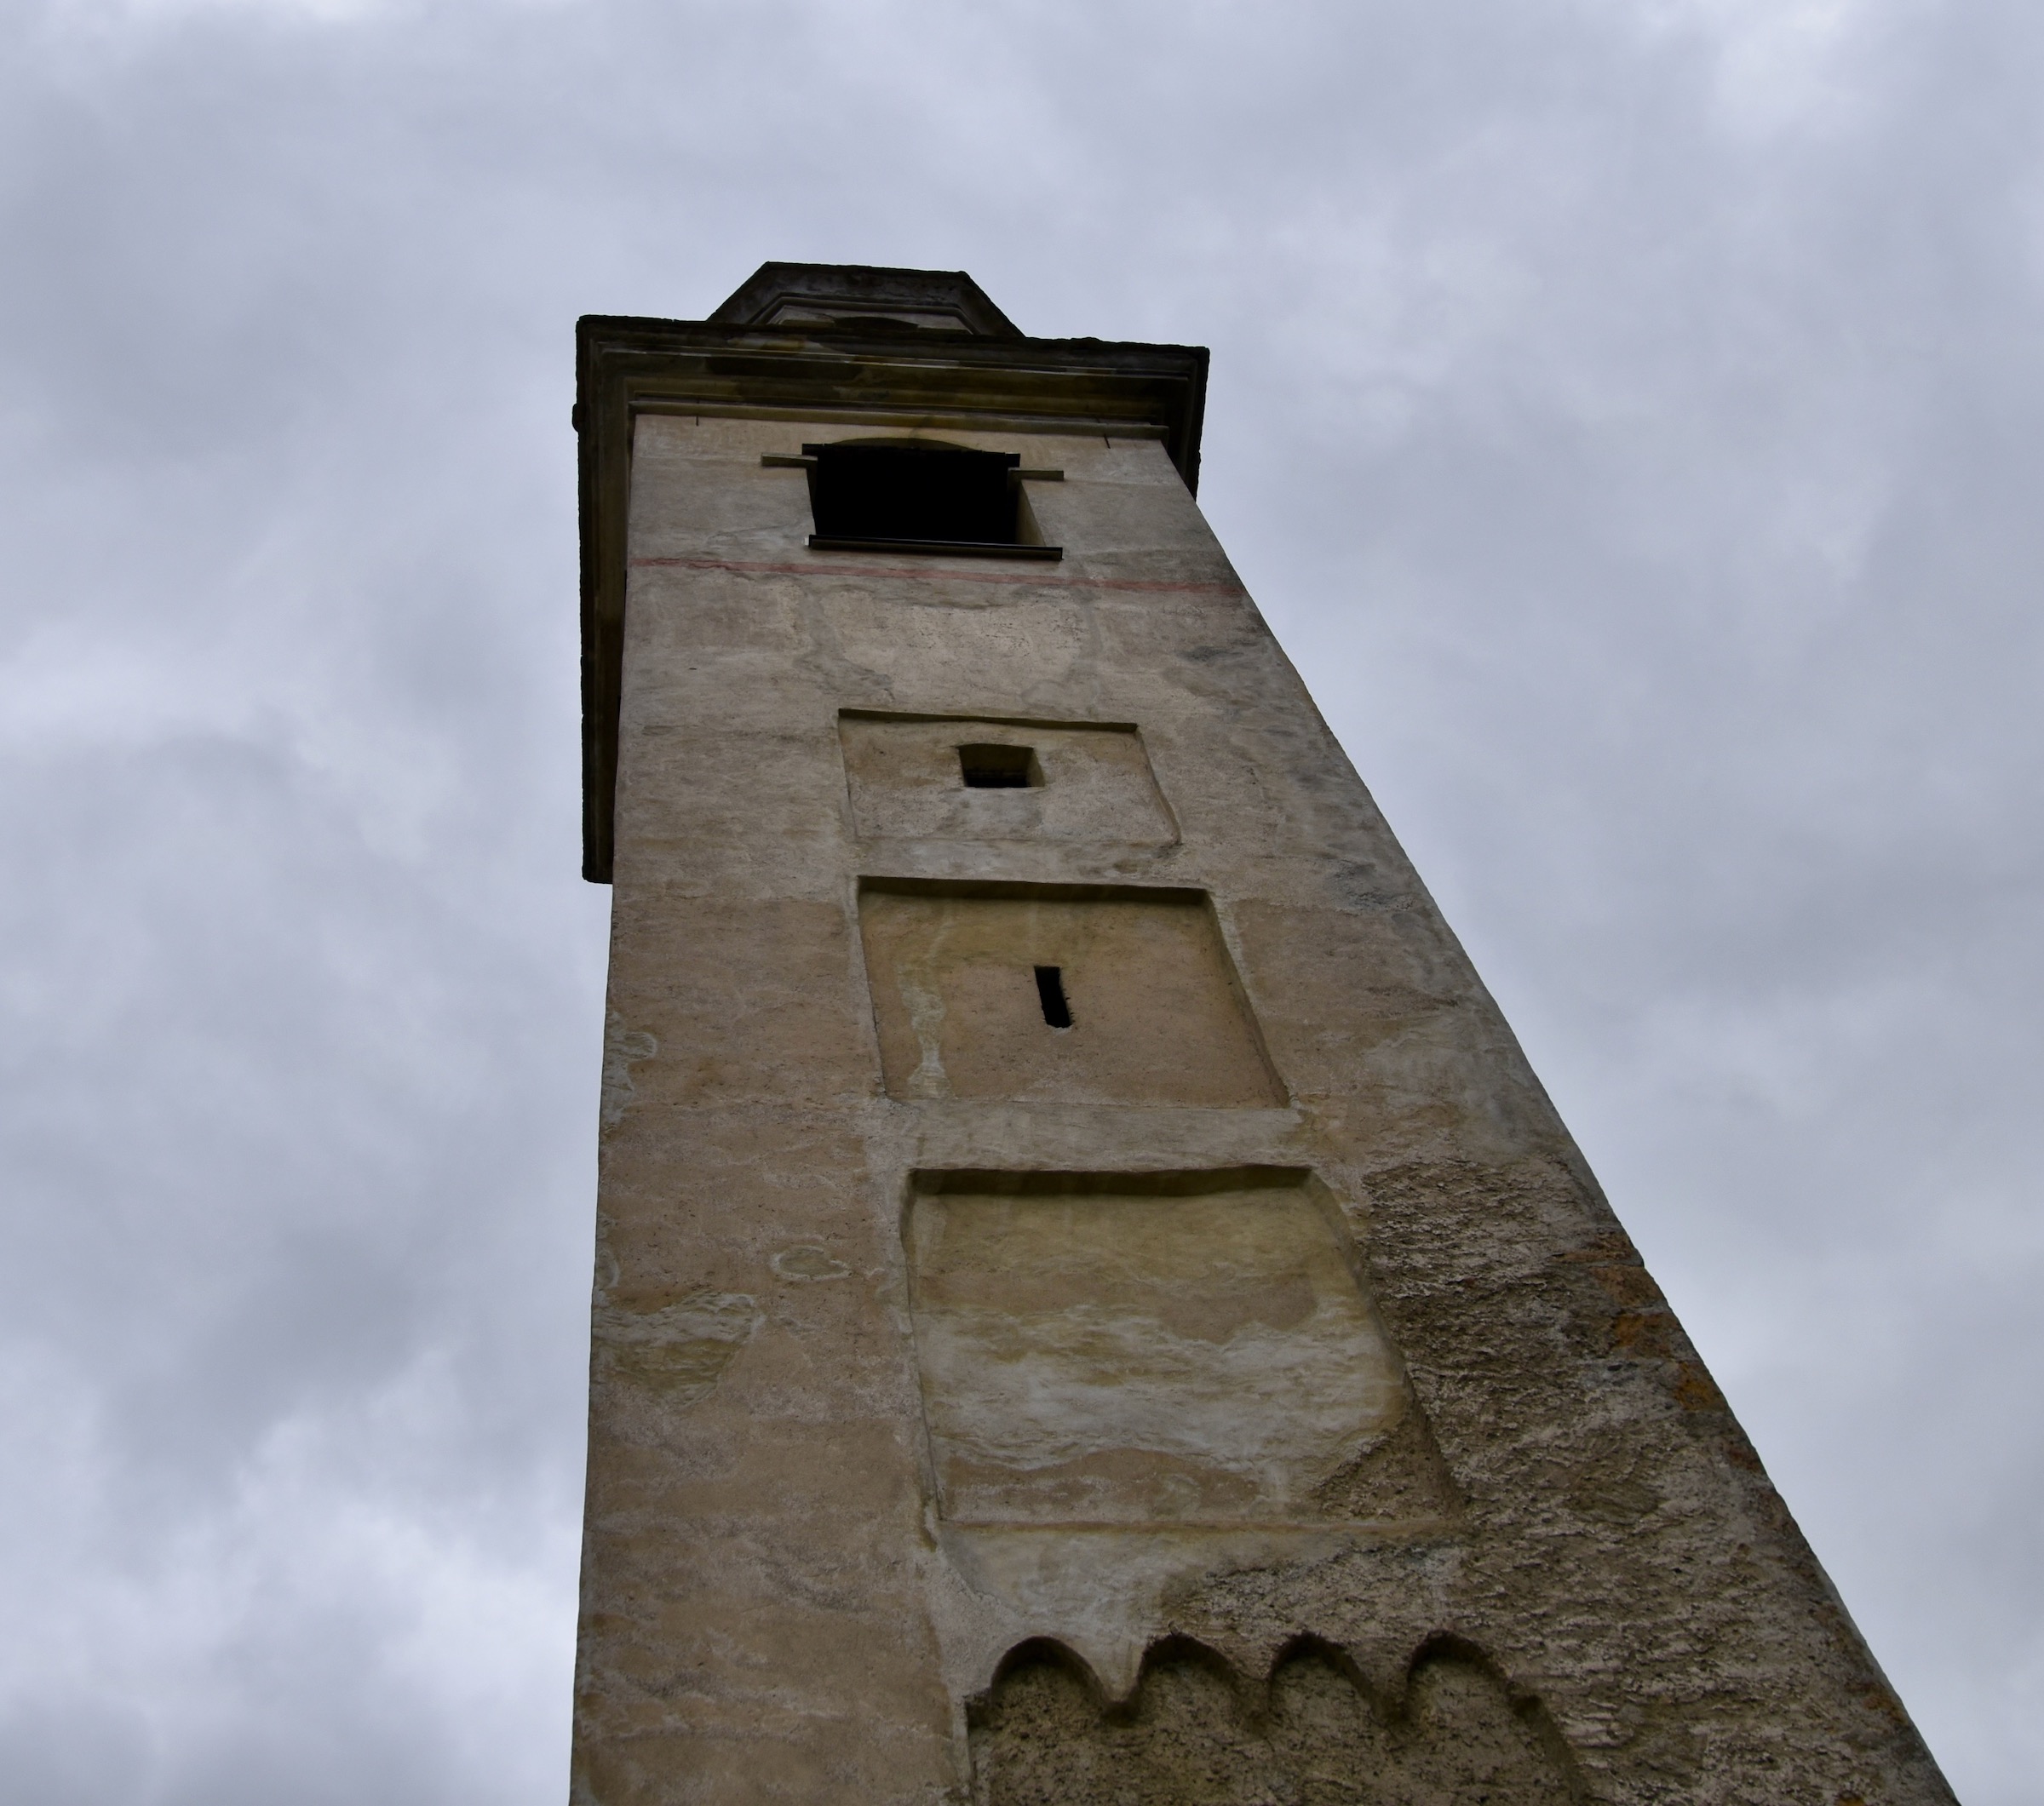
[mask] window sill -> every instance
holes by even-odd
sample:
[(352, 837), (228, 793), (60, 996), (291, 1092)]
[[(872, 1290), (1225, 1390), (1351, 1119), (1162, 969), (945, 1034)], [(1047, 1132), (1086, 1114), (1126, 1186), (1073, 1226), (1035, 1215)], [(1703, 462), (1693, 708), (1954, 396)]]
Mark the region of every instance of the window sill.
[(936, 540), (835, 537), (812, 535), (807, 542), (811, 549), (842, 552), (873, 552), (939, 556), (1011, 559), (1039, 561), (1059, 561), (1063, 557), (1062, 547), (1019, 543), (965, 542)]

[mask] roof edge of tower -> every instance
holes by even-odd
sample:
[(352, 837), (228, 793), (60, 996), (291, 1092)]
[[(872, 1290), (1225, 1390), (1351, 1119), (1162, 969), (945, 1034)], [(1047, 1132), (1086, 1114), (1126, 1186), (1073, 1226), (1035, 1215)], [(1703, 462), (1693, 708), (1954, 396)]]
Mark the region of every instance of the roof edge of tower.
[(611, 880), (627, 565), (626, 541), (633, 420), (644, 411), (813, 420), (839, 416), (848, 425), (893, 421), (1157, 435), (1190, 489), (1196, 493), (1209, 353), (1199, 347), (1078, 339), (1034, 339), (1020, 333), (964, 272), (766, 263), (703, 322), (591, 314), (577, 322), (577, 390), (572, 420), (578, 439), (583, 768), (583, 876), (603, 884)]
[(737, 326), (795, 324), (856, 325), (887, 322), (923, 330), (967, 332), (977, 335), (1020, 338), (1023, 335), (969, 275), (962, 271), (943, 272), (856, 265), (830, 265), (768, 261), (709, 316), (709, 323)]

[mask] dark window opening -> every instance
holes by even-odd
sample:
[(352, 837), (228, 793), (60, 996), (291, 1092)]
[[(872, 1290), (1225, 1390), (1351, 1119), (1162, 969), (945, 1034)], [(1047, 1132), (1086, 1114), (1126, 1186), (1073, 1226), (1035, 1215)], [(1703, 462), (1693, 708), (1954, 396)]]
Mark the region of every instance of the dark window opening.
[(982, 743), (958, 747), (963, 784), (969, 788), (1019, 788), (1042, 785), (1042, 771), (1032, 748)]
[(1063, 986), (1061, 967), (1037, 966), (1033, 969), (1044, 1020), (1052, 1029), (1068, 1029), (1072, 1026), (1072, 1018)]
[(1062, 548), (1036, 543), (1018, 476), (1020, 456), (922, 443), (851, 442), (805, 445), (815, 530), (808, 543), (817, 549), (889, 551), (1057, 559)]

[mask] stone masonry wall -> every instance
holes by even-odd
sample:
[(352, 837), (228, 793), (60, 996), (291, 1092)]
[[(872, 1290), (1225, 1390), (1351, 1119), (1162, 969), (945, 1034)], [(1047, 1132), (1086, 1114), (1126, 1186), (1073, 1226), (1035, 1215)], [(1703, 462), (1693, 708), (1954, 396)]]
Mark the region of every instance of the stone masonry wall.
[[(582, 1806), (738, 1802), (1664, 1802), (1921, 1806), (1950, 1798), (1720, 1396), (1594, 1184), (1492, 1003), (1154, 440), (931, 430), (1064, 474), (1029, 491), (1059, 564), (811, 552), (805, 478), (761, 458), (872, 430), (834, 422), (644, 415), (634, 451), (575, 1798)], [(953, 780), (963, 744), (1037, 763), (1030, 785), (977, 791)], [(1056, 973), (1071, 1020), (1055, 1027), (1039, 972)]]

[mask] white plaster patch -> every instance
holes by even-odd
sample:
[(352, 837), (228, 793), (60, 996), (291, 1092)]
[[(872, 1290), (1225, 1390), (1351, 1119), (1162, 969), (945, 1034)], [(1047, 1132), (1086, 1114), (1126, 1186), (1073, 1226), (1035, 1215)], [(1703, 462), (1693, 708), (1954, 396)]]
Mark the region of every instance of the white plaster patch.
[(1336, 1226), (1301, 1183), (1170, 1195), (1130, 1193), (923, 1195), (912, 1207), (910, 1241), (917, 1351), (941, 1511), (950, 1522), (1079, 1524), (1315, 1522), (1329, 1516), (1315, 1490), (1398, 1425), (1407, 1402), (1402, 1373)]
[(780, 1251), (771, 1257), (770, 1264), (777, 1276), (787, 1281), (806, 1283), (840, 1279), (849, 1276), (849, 1266), (830, 1255), (827, 1250), (817, 1244), (804, 1242)]

